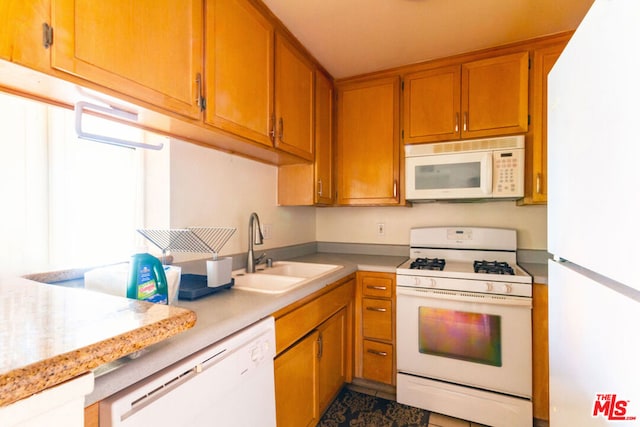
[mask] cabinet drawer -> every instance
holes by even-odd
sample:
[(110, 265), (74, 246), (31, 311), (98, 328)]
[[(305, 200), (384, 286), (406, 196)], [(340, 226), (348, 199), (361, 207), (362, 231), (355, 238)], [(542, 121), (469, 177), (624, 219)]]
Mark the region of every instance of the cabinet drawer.
[(364, 298), (362, 308), (363, 330), (363, 336), (367, 338), (372, 338), (390, 341), (393, 339), (392, 324), (393, 315), (392, 310), (392, 305), (391, 301), (378, 299)]
[(380, 275), (369, 275), (369, 272), (368, 275), (362, 277), (362, 294), (365, 296), (387, 298), (391, 298), (393, 293), (394, 281), (395, 276), (384, 273)]
[(394, 384), (393, 357), (393, 345), (366, 340), (364, 340), (363, 347), (364, 352), (363, 357), (363, 378), (388, 384)]

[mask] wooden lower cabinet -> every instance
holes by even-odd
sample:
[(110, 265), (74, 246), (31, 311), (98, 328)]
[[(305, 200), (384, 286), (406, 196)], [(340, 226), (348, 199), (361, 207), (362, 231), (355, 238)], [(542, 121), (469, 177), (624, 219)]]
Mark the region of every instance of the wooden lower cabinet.
[(99, 427), (99, 401), (93, 404), (84, 408), (84, 427)]
[(349, 334), (347, 320), (347, 308), (343, 309), (321, 325), (318, 329), (319, 336), (318, 339), (318, 396), (319, 408), (326, 408), (331, 402), (346, 380), (347, 374), (347, 359), (346, 361), (348, 338)]
[(315, 426), (321, 414), (337, 394), (345, 382), (351, 381), (352, 374), (353, 334), (353, 312), (355, 285), (355, 276), (351, 275), (320, 291), (275, 313), (276, 325), (276, 357), (274, 363), (275, 373), (276, 415), (278, 427), (288, 427)]
[(317, 352), (319, 332), (314, 331), (288, 350), (274, 360), (277, 425), (280, 427), (289, 426), (307, 426), (316, 425), (318, 418), (318, 361)]
[(358, 271), (357, 276), (356, 299), (355, 351), (356, 355), (355, 376), (362, 379), (395, 387), (395, 273), (374, 272)]
[(532, 332), (533, 341), (532, 345), (533, 359), (533, 417), (542, 420), (549, 420), (549, 355), (548, 332), (548, 285), (533, 283), (533, 289)]

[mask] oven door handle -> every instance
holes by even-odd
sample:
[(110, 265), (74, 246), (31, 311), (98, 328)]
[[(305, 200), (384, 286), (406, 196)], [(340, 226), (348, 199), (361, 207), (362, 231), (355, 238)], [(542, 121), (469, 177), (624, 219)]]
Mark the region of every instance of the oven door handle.
[(528, 297), (520, 297), (490, 294), (488, 294), (442, 290), (436, 290), (417, 288), (397, 287), (396, 292), (397, 296), (404, 296), (423, 299), (424, 300), (428, 299), (447, 300), (465, 302), (507, 306), (532, 307), (532, 299)]

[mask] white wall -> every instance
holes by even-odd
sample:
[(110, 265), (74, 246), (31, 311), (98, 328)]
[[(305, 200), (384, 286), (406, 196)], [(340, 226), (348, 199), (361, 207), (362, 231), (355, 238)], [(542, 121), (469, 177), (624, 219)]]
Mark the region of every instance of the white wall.
[[(317, 241), (389, 244), (409, 244), (409, 228), (421, 226), (455, 225), (460, 226), (481, 226), (505, 228), (515, 228), (518, 232), (518, 249), (537, 249), (546, 250), (546, 206), (516, 206), (514, 202), (482, 202), (480, 203), (437, 203), (415, 204), (411, 207), (364, 207), (318, 208), (316, 214), (316, 237)], [(377, 236), (377, 223), (385, 223), (385, 236)]]
[[(188, 143), (172, 140), (162, 154), (149, 154), (147, 168), (154, 168), (154, 177), (147, 184), (147, 193), (152, 195), (147, 205), (147, 227), (227, 226), (236, 227), (237, 231), (221, 251), (222, 255), (239, 253), (247, 251), (247, 233), (249, 214), (254, 211), (258, 213), (262, 223), (271, 225), (272, 235), (259, 250), (315, 241), (408, 245), (410, 227), (442, 225), (484, 226), (518, 229), (518, 248), (523, 249), (535, 249), (546, 250), (546, 206), (517, 206), (513, 202), (458, 203), (438, 203), (416, 204), (412, 207), (335, 207), (325, 208), (277, 206), (277, 167)], [(385, 236), (377, 236), (377, 223), (385, 223)]]
[(217, 226), (234, 227), (238, 229), (221, 251), (222, 255), (246, 252), (248, 244), (248, 223), (251, 212), (257, 212), (262, 225), (270, 224), (272, 237), (255, 250), (265, 250), (271, 248), (315, 241), (316, 228), (315, 221), (315, 207), (277, 207), (277, 171), (276, 167), (182, 141), (172, 140), (170, 144), (170, 184), (166, 191), (171, 191), (170, 214), (170, 228), (180, 228), (190, 226)]

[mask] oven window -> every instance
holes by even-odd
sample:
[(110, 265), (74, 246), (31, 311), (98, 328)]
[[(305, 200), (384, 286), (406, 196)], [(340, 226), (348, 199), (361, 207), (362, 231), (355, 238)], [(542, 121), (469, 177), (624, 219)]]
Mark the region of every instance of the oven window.
[(501, 351), (501, 321), (500, 316), (427, 307), (419, 307), (419, 352), (425, 354), (429, 354), (496, 366), (502, 366)]
[(468, 162), (464, 163), (459, 163), (415, 166), (415, 185), (416, 189), (423, 190), (455, 189), (464, 188), (479, 188), (481, 183), (481, 162)]

